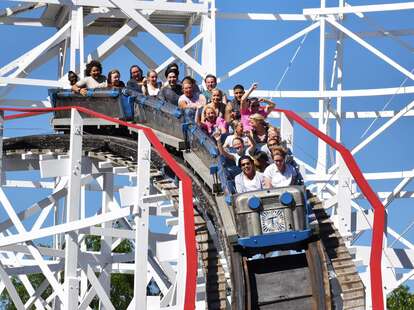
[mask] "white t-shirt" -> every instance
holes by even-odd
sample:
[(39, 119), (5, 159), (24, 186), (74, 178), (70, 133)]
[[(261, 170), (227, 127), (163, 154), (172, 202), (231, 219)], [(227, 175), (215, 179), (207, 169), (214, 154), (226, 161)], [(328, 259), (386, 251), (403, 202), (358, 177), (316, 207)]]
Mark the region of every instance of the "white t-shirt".
[[(232, 134), (233, 135), (228, 135), (225, 140), (223, 146), (224, 147), (232, 147), (234, 138), (236, 137)], [(247, 145), (248, 143), (248, 138), (245, 136), (242, 137), (242, 138), (244, 145)]]
[(237, 193), (241, 193), (251, 191), (259, 190), (263, 189), (264, 181), (264, 177), (262, 173), (256, 171), (254, 176), (251, 180), (247, 177), (245, 176), (243, 172), (239, 174), (235, 177), (235, 181), (236, 189)]
[(85, 77), (77, 82), (76, 85), (79, 87), (85, 87), (89, 89), (102, 88), (108, 87), (107, 86), (107, 84), (106, 77), (102, 75), (100, 76), (99, 76), (97, 80), (90, 76)]
[(277, 169), (276, 164), (273, 163), (266, 168), (263, 174), (265, 178), (271, 179), (271, 184), (273, 188), (288, 186), (292, 184), (296, 177), (297, 176), (296, 171), (290, 164), (286, 164), (286, 168), (284, 173), (283, 174)]

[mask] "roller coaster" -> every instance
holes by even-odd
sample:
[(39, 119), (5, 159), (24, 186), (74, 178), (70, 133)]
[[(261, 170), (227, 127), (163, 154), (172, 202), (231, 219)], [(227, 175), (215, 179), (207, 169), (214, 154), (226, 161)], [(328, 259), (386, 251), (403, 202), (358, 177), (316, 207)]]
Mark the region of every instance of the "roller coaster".
[[(299, 14), (237, 14), (218, 12), (214, 1), (178, 3), (174, 2), (156, 3), (152, 1), (97, 1), (90, 3), (79, 1), (71, 8), (63, 1), (20, 1), (29, 3), (6, 9), (0, 16), (2, 24), (35, 22), (18, 14), (42, 9), (41, 23), (45, 23), (52, 15), (61, 16), (53, 23), (59, 29), (56, 34), (33, 50), (0, 69), (0, 81), (5, 95), (17, 84), (51, 87), (46, 108), (43, 103), (31, 102), (32, 107), (0, 107), (2, 125), (52, 113), (53, 133), (2, 139), (2, 185), (0, 199), (6, 215), (0, 222), (0, 287), (18, 309), (89, 309), (94, 300), (102, 309), (116, 309), (111, 301), (111, 274), (131, 274), (133, 279), (133, 297), (124, 309), (359, 309), (384, 307), (384, 295), (409, 278), (409, 273), (393, 276), (380, 264), (390, 263), (395, 270), (409, 266), (400, 253), (410, 257), (409, 251), (390, 252), (382, 249), (385, 220), (384, 208), (399, 195), (410, 180), (409, 174), (381, 203), (352, 156), (401, 117), (411, 115), (411, 104), (394, 114), (380, 129), (351, 151), (329, 136), (326, 122), (319, 116), (318, 129), (294, 112), (278, 108), (270, 115), (280, 118), (283, 139), (293, 148), (293, 123), (319, 138), (317, 170), (296, 158), (307, 186), (294, 186), (235, 194), (232, 171), (220, 156), (214, 140), (195, 124), (189, 122), (185, 113), (172, 104), (153, 98), (118, 90), (90, 91), (85, 97), (62, 89), (68, 44), (70, 67), (80, 73), (84, 62), (77, 63), (77, 55), (83, 60), (83, 32), (100, 33), (104, 28), (111, 33), (109, 40), (88, 57), (104, 58), (122, 43), (138, 57), (161, 72), (174, 58), (157, 67), (130, 39), (135, 31), (146, 31), (155, 37), (186, 65), (188, 71), (202, 76), (215, 71), (215, 57), (208, 57), (215, 48), (215, 19), (261, 19), (310, 21), (311, 25), (221, 77), (220, 82), (301, 37), (300, 49), (308, 33), (317, 28), (321, 29), (320, 46), (320, 83), (318, 93), (280, 91), (264, 91), (257, 94), (278, 97), (318, 98), (321, 115), (336, 115), (338, 123), (350, 112), (341, 112), (341, 99), (348, 96), (370, 96), (370, 90), (342, 90), (342, 44), (345, 34), (412, 80), (412, 73), (361, 38), (368, 33), (358, 35), (344, 27), (343, 14), (354, 14), (362, 19), (367, 12), (412, 10), (412, 4), (395, 4), (327, 7), (323, 0), (320, 8), (305, 9)], [(337, 30), (335, 63), (337, 90), (326, 90), (324, 78), (324, 44), (331, 34), (324, 31), (327, 24)], [(52, 54), (59, 54), (61, 80), (55, 81), (23, 78)], [(48, 192), (47, 196), (25, 208), (11, 202), (13, 188)], [(351, 246), (367, 228), (360, 229), (362, 215), (372, 231), (370, 257), (363, 246)], [(180, 48), (159, 30), (171, 32), (175, 26), (186, 25), (184, 48)], [(377, 94), (406, 95), (413, 91), (404, 83), (398, 88), (376, 89)], [(199, 41), (203, 43), (201, 50), (202, 66), (186, 51)], [(87, 249), (85, 239), (92, 235), (101, 239), (100, 251)], [(337, 151), (337, 162), (327, 170), (326, 145)], [(133, 252), (119, 254), (114, 250), (125, 239), (131, 240)], [(163, 218), (163, 231), (152, 231), (150, 223), (154, 217)], [(362, 195), (373, 208), (365, 210), (351, 200)], [(333, 184), (348, 189), (353, 182), (361, 192), (335, 191)], [(21, 283), (29, 297), (22, 298), (16, 289), (16, 283)], [(35, 172), (29, 180), (14, 180), (26, 171)], [(41, 284), (32, 284), (31, 275), (43, 274)], [(198, 25), (202, 34), (191, 39), (191, 28)], [(323, 180), (309, 176), (310, 171), (323, 171)], [(148, 296), (149, 283), (157, 287), (159, 294)], [(399, 234), (395, 240), (409, 247), (409, 241)], [(336, 97), (336, 113), (332, 112), (331, 97)], [(365, 271), (361, 266), (361, 261), (370, 266)], [(10, 103), (21, 104), (18, 100), (6, 99)], [(18, 199), (36, 198), (23, 194)], [(298, 54), (299, 48), (290, 60), (290, 65)], [(97, 192), (103, 193), (96, 203)]]

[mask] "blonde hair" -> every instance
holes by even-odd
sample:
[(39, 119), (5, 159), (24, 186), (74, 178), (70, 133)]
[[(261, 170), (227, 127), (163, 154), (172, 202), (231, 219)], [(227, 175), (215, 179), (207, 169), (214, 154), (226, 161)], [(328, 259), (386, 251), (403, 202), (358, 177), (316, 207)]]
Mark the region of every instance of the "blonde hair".
[(258, 113), (256, 113), (251, 115), (250, 114), (249, 119), (252, 119), (256, 121), (264, 123), (265, 121), (265, 120), (264, 116)]
[(207, 109), (208, 110), (213, 110), (217, 117), (217, 115), (216, 110), (214, 106), (210, 104), (209, 104), (205, 106), (203, 112), (205, 118), (206, 116)]
[(272, 159), (275, 155), (279, 155), (283, 157), (284, 158), (286, 157), (287, 151), (284, 147), (280, 146), (276, 146), (272, 148), (271, 151)]

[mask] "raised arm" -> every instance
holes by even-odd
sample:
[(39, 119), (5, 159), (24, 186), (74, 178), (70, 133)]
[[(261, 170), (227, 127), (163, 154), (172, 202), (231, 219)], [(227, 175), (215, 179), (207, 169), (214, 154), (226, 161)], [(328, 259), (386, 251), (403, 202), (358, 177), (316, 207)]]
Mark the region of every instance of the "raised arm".
[(241, 99), (241, 109), (244, 110), (248, 108), (248, 98), (254, 90), (256, 90), (258, 86), (258, 82), (257, 84), (256, 82), (252, 84), (248, 91), (244, 93)]
[(270, 114), (273, 109), (275, 108), (276, 104), (272, 101), (266, 98), (261, 98), (260, 97), (259, 102), (266, 102), (267, 104), (265, 108), (265, 110), (266, 114)]
[(247, 151), (250, 156), (253, 156), (255, 152), (256, 144), (253, 137), (253, 132), (250, 130), (247, 135), (249, 145)]
[(224, 148), (221, 141), (221, 135), (220, 131), (218, 131), (214, 133), (213, 136), (216, 140), (217, 141), (217, 145), (220, 155), (221, 155), (234, 161), (235, 160), (234, 156), (227, 152)]

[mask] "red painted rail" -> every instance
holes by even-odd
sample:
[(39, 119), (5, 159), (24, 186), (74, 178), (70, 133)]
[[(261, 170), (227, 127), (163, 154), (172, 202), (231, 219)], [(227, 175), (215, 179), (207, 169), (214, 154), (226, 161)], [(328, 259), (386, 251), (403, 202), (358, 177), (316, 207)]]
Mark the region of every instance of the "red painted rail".
[(341, 144), (337, 142), (311, 125), (298, 115), (292, 111), (281, 109), (274, 109), (274, 111), (284, 113), (288, 118), (293, 120), (314, 135), (321, 139), (340, 153), (350, 172), (354, 178), (361, 191), (374, 209), (374, 219), (372, 236), (370, 260), (370, 271), (371, 293), (371, 297), (373, 309), (380, 310), (384, 309), (382, 279), (381, 264), (382, 254), (383, 238), (385, 219), (385, 209), (382, 203), (372, 189), (363, 175), (353, 156), (350, 151)]
[(163, 146), (151, 128), (141, 126), (137, 124), (133, 124), (110, 117), (82, 107), (72, 106), (67, 107), (47, 108), (0, 108), (0, 111), (5, 111), (24, 112), (7, 116), (3, 119), (9, 120), (37, 115), (56, 111), (69, 110), (73, 108), (85, 114), (131, 128), (142, 130), (154, 148), (181, 181), (183, 190), (184, 223), (185, 235), (186, 257), (186, 280), (185, 301), (184, 308), (191, 310), (195, 309), (196, 280), (197, 280), (197, 262), (198, 262), (196, 250), (194, 220), (192, 193), (192, 182), (190, 178), (181, 168), (169, 153)]

